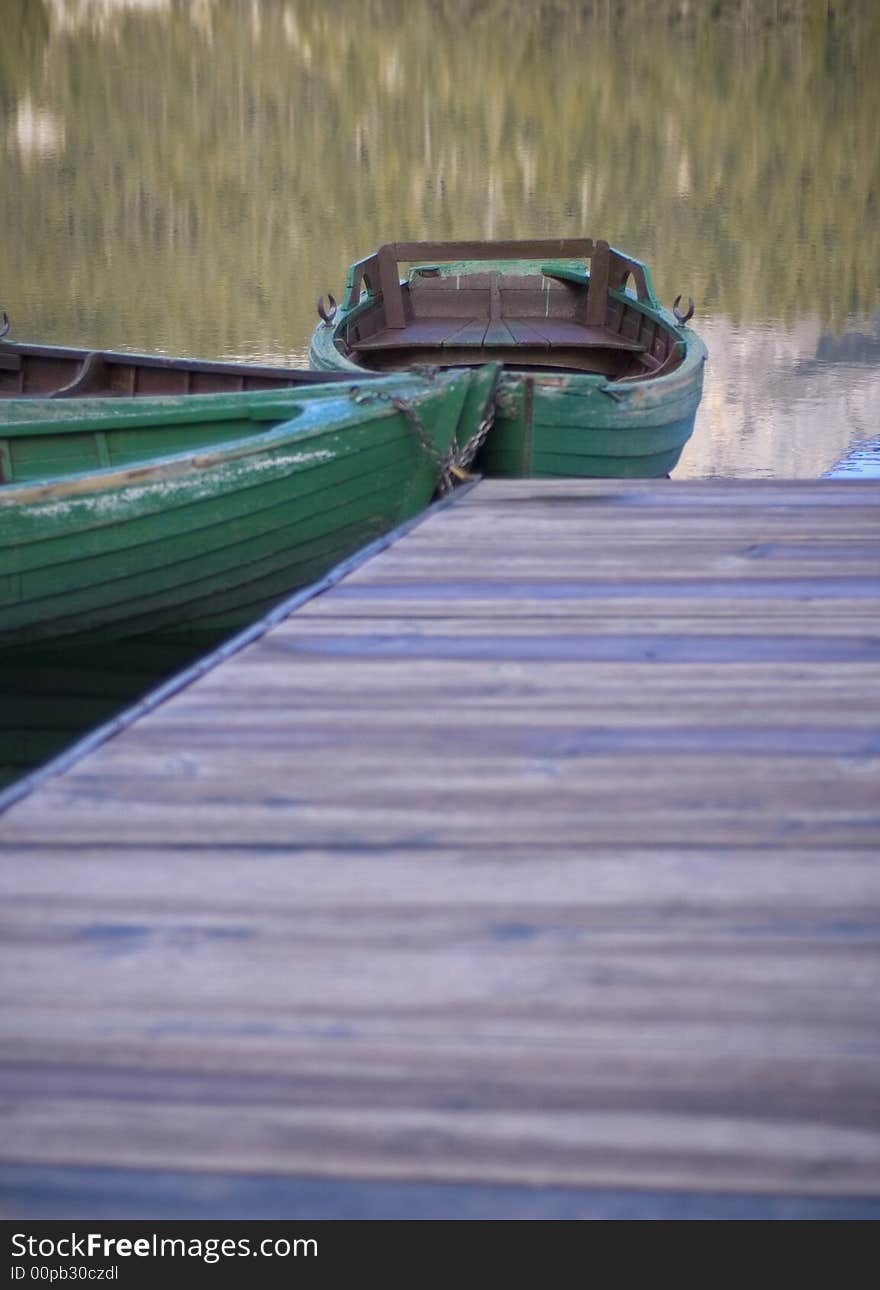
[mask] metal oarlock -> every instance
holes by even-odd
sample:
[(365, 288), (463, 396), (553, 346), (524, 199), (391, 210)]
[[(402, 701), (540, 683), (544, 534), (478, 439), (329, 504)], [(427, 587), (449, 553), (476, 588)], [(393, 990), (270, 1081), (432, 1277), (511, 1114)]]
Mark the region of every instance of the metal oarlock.
[(679, 294), (675, 299), (673, 306), (673, 312), (676, 319), (680, 324), (685, 325), (693, 316), (695, 307), (693, 298), (688, 297), (688, 309), (683, 315), (678, 307), (683, 297)]
[(328, 293), (327, 298), (329, 305), (329, 311), (325, 309), (323, 296), (319, 297), (317, 304), (317, 311), (319, 316), (326, 325), (331, 325), (336, 315), (337, 309), (337, 302), (332, 294)]

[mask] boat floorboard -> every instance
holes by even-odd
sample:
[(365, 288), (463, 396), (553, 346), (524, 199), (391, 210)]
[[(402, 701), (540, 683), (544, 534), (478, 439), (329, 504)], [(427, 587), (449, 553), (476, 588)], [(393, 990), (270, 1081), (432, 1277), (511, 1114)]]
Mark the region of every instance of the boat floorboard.
[(475, 318), (425, 318), (412, 320), (403, 328), (384, 329), (352, 343), (356, 351), (367, 351), (415, 346), (472, 346), (477, 347), (508, 346), (519, 342), (553, 348), (598, 348), (623, 350), (639, 353), (645, 351), (646, 345), (599, 326), (589, 326), (568, 320), (549, 317), (493, 320), (487, 316)]
[(880, 491), (874, 481), (485, 481), (70, 768), (45, 781), (2, 816), (0, 1213), (17, 1217), (258, 1217), (299, 1211), (311, 1217), (877, 1217), (880, 1213), (880, 732)]

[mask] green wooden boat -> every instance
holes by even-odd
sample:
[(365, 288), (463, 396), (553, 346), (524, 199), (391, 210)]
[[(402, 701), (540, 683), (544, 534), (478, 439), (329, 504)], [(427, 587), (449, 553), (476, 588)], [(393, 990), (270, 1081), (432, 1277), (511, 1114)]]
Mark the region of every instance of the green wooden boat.
[[(671, 472), (691, 434), (702, 390), (705, 345), (686, 325), (693, 311), (664, 310), (655, 296), (648, 267), (599, 241), (573, 239), (553, 241), (392, 243), (351, 266), (340, 305), (318, 303), (322, 321), (312, 336), (309, 361), (316, 370), (354, 373), (408, 369), (426, 362), (452, 367), (496, 360), (504, 364), (494, 423), (476, 458), (476, 468), (490, 476), (656, 477)], [(399, 265), (413, 266), (402, 280)]]
[(301, 368), (230, 361), (206, 360), (56, 346), (8, 340), (9, 321), (4, 311), (0, 337), (0, 419), (15, 412), (7, 404), (24, 398), (49, 398), (57, 400), (104, 397), (147, 398), (168, 395), (249, 392), (295, 388), (299, 394), (307, 394), (309, 386), (351, 381), (351, 373), (321, 374)]
[[(13, 364), (18, 391), (0, 401), (0, 649), (166, 633), (211, 639), (242, 626), (295, 589), (423, 508), (453, 463), (456, 436), (465, 436), (492, 405), (499, 369), (491, 366), (469, 371), (410, 373), (374, 381), (307, 383), (301, 388), (234, 389), (228, 393), (118, 395), (101, 388), (64, 397), (31, 396)], [(0, 360), (16, 354), (4, 347)], [(248, 379), (241, 370), (226, 376)]]

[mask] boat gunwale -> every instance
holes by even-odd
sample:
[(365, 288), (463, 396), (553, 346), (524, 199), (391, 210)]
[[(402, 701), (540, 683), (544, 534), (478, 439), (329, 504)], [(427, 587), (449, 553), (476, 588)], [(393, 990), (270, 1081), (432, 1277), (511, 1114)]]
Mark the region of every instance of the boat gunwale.
[[(680, 363), (670, 371), (655, 376), (648, 372), (637, 380), (617, 381), (604, 374), (558, 368), (539, 373), (522, 373), (502, 359), (502, 381), (534, 375), (536, 385), (576, 380), (579, 389), (613, 387), (613, 397), (622, 404), (646, 397), (645, 390), (655, 390), (664, 397), (682, 384), (688, 385), (694, 380), (695, 370), (707, 361), (708, 351), (704, 341), (659, 302), (654, 294), (648, 266), (639, 261), (633, 261), (645, 271), (649, 285), (650, 299), (640, 299), (625, 288), (609, 288), (607, 293), (610, 298), (663, 325), (685, 349)], [(391, 374), (396, 370), (368, 368), (350, 356), (358, 351), (349, 348), (344, 329), (381, 301), (379, 296), (366, 289), (361, 298), (346, 311), (341, 305), (330, 327), (320, 323), (313, 333), (309, 355), (321, 359), (321, 351), (333, 346), (332, 368), (321, 366), (320, 370), (328, 370)], [(406, 278), (400, 280), (401, 288), (409, 285), (413, 275), (426, 266), (437, 269), (440, 276), (462, 276), (466, 273), (489, 273), (495, 264), (509, 273), (530, 268), (543, 278), (554, 280), (552, 272), (544, 272), (554, 266), (570, 269), (578, 274), (577, 284), (589, 286), (590, 273), (582, 261), (565, 257), (559, 259), (463, 260), (432, 264), (413, 264)], [(488, 353), (481, 351), (474, 365), (492, 361)], [(401, 338), (401, 348), (406, 348), (404, 327)], [(413, 369), (402, 368), (398, 373)]]
[[(311, 383), (301, 389), (295, 387), (248, 391), (216, 391), (179, 394), (84, 396), (60, 401), (44, 395), (22, 396), (0, 401), (0, 439), (40, 435), (85, 433), (95, 430), (106, 431), (178, 424), (193, 421), (197, 424), (231, 420), (242, 417), (258, 422), (277, 410), (349, 396), (359, 391), (359, 377), (336, 372), (337, 379)], [(368, 376), (370, 385), (398, 387), (402, 383), (411, 384), (420, 377), (432, 378), (426, 372), (398, 371), (383, 373), (364, 370), (360, 375)], [(18, 420), (3, 416), (9, 407), (14, 415), (29, 413)], [(51, 409), (53, 416), (40, 416)], [(334, 373), (315, 373), (330, 376)]]
[[(30, 357), (81, 360), (92, 354), (97, 354), (110, 366), (134, 365), (151, 369), (190, 372), (209, 375), (215, 374), (278, 379), (290, 376), (301, 380), (303, 385), (319, 384), (312, 369), (279, 364), (251, 363), (246, 360), (224, 358), (220, 359), (193, 358), (135, 351), (105, 349), (99, 346), (92, 347), (47, 345), (36, 341), (21, 341), (6, 337), (0, 339), (0, 353), (23, 353)], [(226, 392), (230, 394), (269, 393), (273, 391), (252, 391), (242, 390)], [(44, 398), (50, 396), (40, 394), (29, 396), (23, 394), (9, 398)], [(135, 394), (126, 397), (175, 397), (161, 394), (142, 396)], [(197, 397), (200, 392), (194, 392), (180, 397)], [(335, 383), (332, 375), (327, 383)]]
[[(122, 468), (114, 466), (95, 468), (52, 477), (43, 482), (25, 481), (0, 486), (0, 507), (9, 508), (31, 502), (49, 502), (68, 497), (85, 496), (110, 490), (216, 468), (227, 463), (253, 456), (292, 441), (311, 441), (327, 433), (334, 433), (368, 422), (399, 414), (392, 403), (379, 400), (356, 405), (327, 425), (328, 405), (351, 404), (351, 394), (326, 399), (306, 401), (299, 413), (286, 417), (268, 429), (232, 440), (213, 450), (189, 449)], [(436, 383), (421, 389), (424, 379), (413, 375), (408, 384), (419, 382), (420, 387), (410, 400), (418, 404), (437, 390)], [(470, 374), (460, 370), (438, 375), (443, 385), (451, 387), (459, 378)], [(311, 424), (303, 424), (301, 417), (306, 417)]]
[[(612, 389), (614, 393), (610, 397), (617, 401), (622, 409), (632, 402), (649, 402), (654, 394), (658, 399), (675, 398), (688, 392), (708, 358), (708, 351), (704, 341), (692, 329), (676, 324), (677, 336), (686, 349), (679, 366), (669, 372), (629, 382), (611, 381), (607, 375), (559, 368), (540, 373), (519, 371), (516, 367), (498, 360), (502, 368), (499, 380), (499, 391), (528, 377), (533, 379), (536, 391), (561, 390), (570, 385), (572, 393), (582, 393), (586, 390)], [(336, 336), (317, 328), (312, 340), (313, 361), (333, 363), (353, 373), (372, 370), (361, 367), (338, 347)], [(415, 369), (398, 369), (384, 375), (403, 375)], [(445, 372), (463, 370), (460, 366), (438, 369)], [(327, 352), (332, 345), (332, 356)]]

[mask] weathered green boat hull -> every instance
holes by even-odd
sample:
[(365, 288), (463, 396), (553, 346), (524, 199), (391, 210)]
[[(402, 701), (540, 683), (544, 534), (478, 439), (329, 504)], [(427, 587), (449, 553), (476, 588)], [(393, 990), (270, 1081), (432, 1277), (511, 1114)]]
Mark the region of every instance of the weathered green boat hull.
[[(475, 463), (475, 469), (489, 477), (661, 477), (673, 471), (692, 432), (702, 390), (702, 364), (693, 375), (676, 381), (674, 375), (649, 384), (616, 387), (613, 396), (603, 392), (606, 382), (578, 374), (539, 377), (505, 373), (500, 384), (493, 429)], [(661, 386), (666, 379), (674, 388)]]
[(6, 477), (17, 481), (0, 488), (0, 541), (6, 556), (0, 579), (0, 649), (29, 647), (36, 643), (100, 641), (155, 633), (209, 641), (246, 623), (293, 590), (316, 579), (331, 566), (427, 506), (438, 480), (438, 459), (445, 456), (465, 414), (492, 396), (497, 370), (479, 370), (371, 382), (356, 394), (335, 385), (328, 393), (196, 395), (152, 400), (27, 400), (7, 402), (0, 426)]
[[(614, 381), (591, 372), (518, 370), (507, 359), (500, 385), (494, 424), (474, 466), (488, 477), (660, 477), (673, 471), (692, 432), (702, 393), (706, 349), (701, 339), (656, 300), (647, 267), (636, 261), (645, 278), (647, 300), (637, 300), (625, 291), (609, 290), (608, 299), (671, 331), (683, 353), (681, 364), (667, 374), (636, 381)], [(350, 273), (347, 295), (330, 325), (320, 324), (312, 335), (309, 356), (311, 365), (316, 371), (357, 373), (367, 370), (345, 353), (341, 339), (350, 323), (372, 307), (374, 298), (366, 293), (356, 302), (357, 278)], [(468, 275), (517, 274), (540, 271), (576, 285), (589, 285), (590, 275), (578, 261), (561, 261), (548, 264), (533, 261), (485, 260), (432, 265), (432, 274), (465, 282)], [(464, 351), (459, 349), (454, 356), (463, 362)]]

